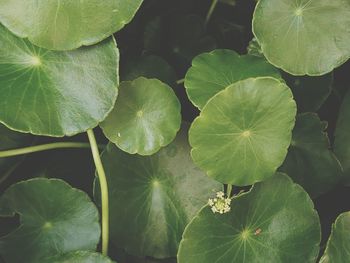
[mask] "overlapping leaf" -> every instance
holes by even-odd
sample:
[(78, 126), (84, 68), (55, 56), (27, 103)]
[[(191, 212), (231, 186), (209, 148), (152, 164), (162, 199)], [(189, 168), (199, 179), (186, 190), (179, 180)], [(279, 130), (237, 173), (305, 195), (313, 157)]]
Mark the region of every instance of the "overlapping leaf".
[(235, 51), (222, 49), (218, 49), (208, 53), (204, 53), (196, 57), (192, 62), (192, 66), (186, 74), (185, 85), (188, 96), (192, 103), (200, 109), (202, 109), (209, 99), (222, 90), (238, 81), (253, 77), (272, 76), (270, 77), (280, 78), (280, 74), (279, 71), (269, 64), (267, 63), (265, 59), (254, 56), (247, 55), (243, 56), (238, 55)]
[(41, 262), (52, 256), (78, 250), (95, 250), (100, 238), (100, 231), (98, 211), (87, 195), (85, 193), (72, 188), (63, 181), (54, 179), (47, 179), (41, 178), (22, 182), (12, 185), (3, 195), (0, 200), (0, 216), (13, 216), (15, 213), (20, 215), (21, 222), (19, 227), (8, 235), (0, 238), (0, 252), (7, 262), (16, 263), (34, 263)]
[(259, 43), (266, 58), (274, 65), (293, 75), (322, 75), (331, 71), (345, 62), (350, 58), (350, 32), (349, 28), (350, 20), (350, 2), (342, 0), (291, 0), (287, 1), (283, 0), (260, 0), (257, 5), (254, 13), (253, 24), (253, 31)]
[(27, 40), (18, 38), (0, 25), (0, 88), (1, 98), (0, 105), (0, 122), (4, 123), (9, 127), (16, 130), (41, 135), (57, 136), (70, 135), (83, 132), (90, 128), (97, 126), (107, 115), (112, 109), (117, 95), (119, 54), (114, 39), (109, 39), (97, 45), (67, 52), (56, 52), (36, 47)]
[(292, 142), (288, 152), (288, 154), (280, 170), (287, 173), (289, 175), (298, 183), (304, 187), (305, 189), (312, 197), (316, 197), (321, 194), (326, 192), (335, 187), (341, 178), (342, 172), (339, 162), (330, 150), (330, 144), (326, 131), (327, 123), (322, 123), (316, 114), (306, 113), (307, 114), (298, 115), (295, 127), (293, 131)]
[(47, 262), (44, 263), (111, 263), (115, 262), (106, 257), (94, 252), (88, 251), (77, 251), (69, 253), (53, 257), (45, 261)]
[(45, 1), (28, 0), (24, 1), (18, 0), (4, 0), (0, 6), (0, 22), (21, 38), (28, 38), (33, 43), (39, 46), (53, 50), (71, 50), (79, 47), (83, 45), (91, 45), (99, 42), (121, 29), (125, 24), (129, 23), (142, 3), (142, 0), (106, 0), (102, 1), (98, 0), (80, 1), (61, 0)]
[(118, 99), (114, 108), (105, 121), (101, 123), (101, 128), (108, 139), (114, 143), (121, 149), (132, 154), (149, 155), (157, 152), (160, 148), (169, 144), (175, 137), (181, 125), (181, 106), (175, 94), (171, 88), (157, 79), (148, 79), (141, 77), (133, 81), (122, 82), (119, 88), (120, 92)]
[(315, 262), (319, 253), (320, 231), (320, 223), (317, 213), (314, 209), (312, 201), (301, 187), (295, 184), (285, 174), (277, 174), (272, 178), (255, 185), (249, 193), (233, 198), (230, 212), (222, 215), (213, 213), (209, 207), (204, 207), (196, 216), (186, 228), (179, 248), (178, 263), (203, 263), (252, 262), (272, 262), (276, 263)]
[(192, 157), (196, 164), (207, 172), (209, 176), (221, 182), (240, 186), (247, 185), (266, 179), (274, 174), (276, 170), (282, 163), (287, 153), (287, 149), (291, 140), (291, 132), (294, 125), (296, 110), (296, 106), (289, 88), (283, 83), (273, 78), (267, 77), (249, 79), (238, 82), (230, 86), (213, 97), (206, 105), (199, 116), (193, 123), (191, 127), (189, 140), (192, 147)]
[[(151, 256), (157, 258), (175, 257), (184, 228), (195, 214), (207, 201), (212, 192), (221, 188), (219, 184), (205, 176), (193, 163), (190, 157), (190, 148), (187, 142), (186, 129), (179, 133), (175, 141), (154, 155), (145, 157), (143, 156), (126, 154), (112, 144), (108, 145), (106, 150), (102, 155), (102, 160), (105, 168), (110, 189), (110, 220), (111, 240), (119, 247), (123, 248), (129, 253), (136, 256)], [(96, 198), (100, 197), (97, 189)]]

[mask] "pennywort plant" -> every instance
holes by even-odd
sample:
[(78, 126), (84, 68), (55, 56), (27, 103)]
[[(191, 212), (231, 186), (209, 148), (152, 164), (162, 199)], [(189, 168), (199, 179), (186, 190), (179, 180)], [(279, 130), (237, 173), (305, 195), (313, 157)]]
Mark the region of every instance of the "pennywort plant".
[[(169, 262), (190, 263), (269, 262), (323, 262), (341, 263), (350, 261), (350, 220), (348, 209), (342, 206), (340, 213), (329, 215), (334, 221), (329, 239), (326, 230), (329, 222), (324, 221), (313, 203), (331, 191), (349, 185), (350, 135), (349, 121), (350, 109), (349, 93), (345, 96), (347, 88), (340, 88), (337, 79), (350, 57), (350, 0), (254, 0), (173, 1), (169, 0), (43, 1), (2, 0), (0, 4), (0, 171), (0, 260), (9, 263), (48, 263)], [(329, 128), (322, 115), (323, 109), (331, 111), (330, 99), (334, 97), (341, 106), (338, 113), (328, 119), (337, 123)], [(244, 21), (238, 19), (248, 6), (252, 17), (243, 15)]]

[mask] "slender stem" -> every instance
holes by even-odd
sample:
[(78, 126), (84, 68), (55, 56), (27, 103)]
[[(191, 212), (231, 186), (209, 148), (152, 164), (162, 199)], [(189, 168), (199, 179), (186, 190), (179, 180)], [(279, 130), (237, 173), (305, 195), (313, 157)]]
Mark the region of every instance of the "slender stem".
[(96, 168), (100, 186), (101, 191), (102, 213), (102, 255), (108, 255), (109, 231), (109, 209), (108, 190), (108, 186), (106, 177), (105, 173), (100, 156), (94, 133), (92, 129), (87, 131), (87, 132), (91, 147), (91, 149)]
[(179, 85), (184, 83), (185, 79), (183, 78), (184, 79), (177, 80), (176, 83), (177, 84)]
[(207, 25), (210, 20), (211, 17), (215, 9), (218, 2), (218, 0), (213, 0), (213, 1), (207, 14), (205, 22), (205, 25)]
[(72, 142), (55, 142), (57, 143), (52, 143), (34, 146), (27, 147), (16, 149), (1, 151), (0, 152), (0, 158), (21, 155), (38, 152), (48, 150), (62, 148), (90, 148), (90, 146), (88, 143)]
[(227, 197), (231, 197), (232, 191), (232, 186), (233, 185), (229, 184), (227, 186)]

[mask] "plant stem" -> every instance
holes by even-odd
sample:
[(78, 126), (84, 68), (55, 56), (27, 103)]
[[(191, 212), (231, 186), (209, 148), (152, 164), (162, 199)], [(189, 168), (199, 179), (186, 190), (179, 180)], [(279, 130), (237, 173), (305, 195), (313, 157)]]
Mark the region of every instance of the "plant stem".
[(100, 156), (94, 133), (92, 129), (87, 131), (87, 132), (91, 147), (91, 149), (96, 168), (100, 186), (101, 192), (102, 214), (102, 254), (107, 256), (108, 252), (109, 234), (109, 209), (108, 190), (108, 186), (106, 177), (105, 173)]
[(0, 158), (27, 154), (32, 153), (49, 150), (53, 149), (66, 148), (90, 148), (90, 146), (88, 143), (72, 142), (55, 142), (57, 143), (52, 143), (34, 146), (27, 147), (16, 149), (1, 151), (0, 152)]
[(232, 191), (232, 186), (233, 185), (229, 184), (227, 186), (227, 197), (231, 197)]
[(211, 17), (215, 9), (218, 2), (218, 0), (213, 0), (213, 1), (208, 12), (207, 17), (206, 15), (205, 25), (207, 25), (210, 20)]
[(184, 83), (185, 79), (183, 78), (184, 79), (177, 80), (176, 83), (177, 84), (179, 85)]

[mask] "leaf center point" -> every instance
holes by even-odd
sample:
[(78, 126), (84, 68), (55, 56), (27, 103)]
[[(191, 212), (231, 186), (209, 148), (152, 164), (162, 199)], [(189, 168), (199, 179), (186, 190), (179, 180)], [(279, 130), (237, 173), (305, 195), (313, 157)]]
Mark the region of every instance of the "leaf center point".
[(243, 132), (242, 131), (242, 136), (246, 138), (247, 138), (251, 136), (251, 131), (247, 130)]

